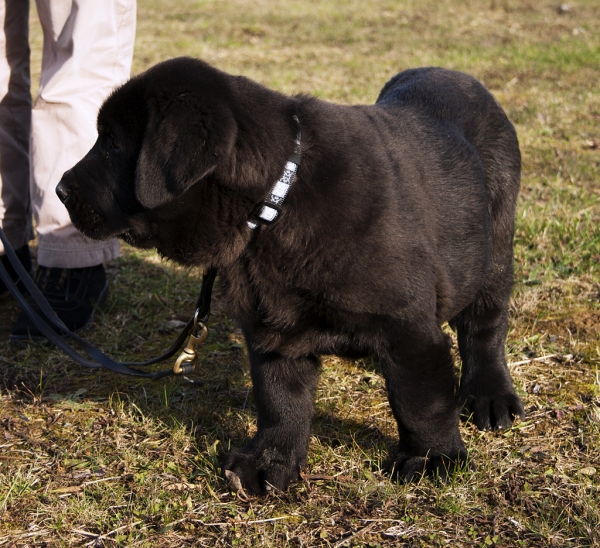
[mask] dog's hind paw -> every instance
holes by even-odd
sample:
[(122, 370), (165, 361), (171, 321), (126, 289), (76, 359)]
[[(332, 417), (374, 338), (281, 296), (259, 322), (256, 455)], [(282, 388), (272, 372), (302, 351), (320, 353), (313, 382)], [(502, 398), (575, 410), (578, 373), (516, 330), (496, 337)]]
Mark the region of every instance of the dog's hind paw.
[(296, 460), (291, 457), (286, 459), (280, 455), (276, 458), (269, 458), (264, 451), (259, 457), (252, 450), (234, 450), (226, 456), (222, 468), (223, 476), (231, 482), (231, 477), (235, 477), (237, 488), (242, 488), (251, 494), (263, 495), (270, 491), (285, 491), (291, 482), (300, 479), (300, 465), (290, 465)]
[(462, 416), (463, 420), (472, 420), (479, 430), (493, 430), (510, 428), (515, 418), (523, 419), (525, 414), (522, 402), (516, 394), (512, 393), (488, 396), (468, 395), (464, 397)]
[(408, 483), (424, 475), (428, 475), (445, 481), (456, 471), (463, 469), (473, 469), (474, 467), (468, 460), (466, 449), (460, 449), (454, 456), (450, 457), (446, 455), (431, 452), (426, 456), (414, 456), (402, 451), (398, 453), (391, 464), (387, 466), (387, 470), (391, 476)]

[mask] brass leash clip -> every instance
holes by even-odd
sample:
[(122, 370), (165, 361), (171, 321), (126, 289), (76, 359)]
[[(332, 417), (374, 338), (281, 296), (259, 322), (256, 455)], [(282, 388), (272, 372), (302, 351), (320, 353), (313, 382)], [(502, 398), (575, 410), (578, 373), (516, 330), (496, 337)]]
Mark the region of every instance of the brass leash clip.
[(177, 359), (173, 367), (173, 374), (188, 374), (194, 371), (195, 368), (198, 361), (198, 354), (196, 350), (196, 347), (204, 343), (208, 336), (208, 329), (205, 323), (198, 320), (198, 311), (197, 309), (194, 319), (194, 326), (190, 333), (190, 337), (186, 346)]

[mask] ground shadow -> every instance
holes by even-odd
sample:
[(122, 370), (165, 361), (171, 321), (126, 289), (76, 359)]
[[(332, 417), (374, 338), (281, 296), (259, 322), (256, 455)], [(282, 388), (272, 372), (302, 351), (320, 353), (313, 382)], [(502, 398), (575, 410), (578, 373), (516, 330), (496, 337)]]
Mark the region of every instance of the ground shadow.
[[(166, 425), (185, 425), (196, 439), (211, 444), (218, 440), (222, 448), (243, 446), (254, 432), (255, 416), (248, 362), (240, 330), (227, 314), (217, 280), (214, 291), (209, 340), (202, 349), (198, 371), (192, 377), (193, 383), (180, 378), (169, 378), (156, 382), (117, 375), (104, 370), (87, 370), (76, 364), (48, 344), (13, 345), (2, 340), (0, 348), (0, 387), (12, 394), (13, 400), (21, 398), (28, 402), (35, 400), (41, 403), (94, 401), (102, 403), (117, 399), (136, 406), (144, 416), (159, 420)], [(156, 259), (154, 255), (140, 256), (136, 253), (127, 253), (108, 269), (111, 292), (107, 305), (97, 313), (93, 326), (83, 336), (116, 360), (144, 360), (159, 354), (176, 338), (182, 323), (192, 316), (201, 278), (200, 271), (182, 269)], [(312, 432), (321, 444), (333, 448), (358, 444), (366, 451), (382, 445), (393, 447), (395, 433), (384, 432), (372, 421), (361, 421), (318, 406)], [(16, 306), (9, 306), (2, 323), (6, 328), (18, 313)], [(373, 360), (363, 360), (365, 373), (379, 372), (378, 365)], [(173, 364), (170, 360), (164, 365), (153, 366), (154, 370), (168, 368)]]

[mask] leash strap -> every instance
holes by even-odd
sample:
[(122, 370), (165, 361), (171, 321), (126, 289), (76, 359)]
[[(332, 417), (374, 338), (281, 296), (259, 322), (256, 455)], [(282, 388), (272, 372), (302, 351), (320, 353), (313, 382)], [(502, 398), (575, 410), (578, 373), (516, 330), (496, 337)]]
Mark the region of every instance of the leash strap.
[[(49, 340), (80, 365), (93, 369), (104, 368), (116, 373), (155, 380), (175, 374), (173, 369), (165, 370), (153, 373), (138, 370), (134, 367), (142, 367), (163, 361), (173, 356), (179, 349), (197, 322), (199, 317), (204, 325), (210, 316), (210, 301), (216, 273), (215, 269), (209, 270), (203, 277), (201, 290), (197, 305), (195, 317), (189, 320), (182, 332), (177, 339), (165, 353), (160, 356), (144, 362), (118, 362), (109, 357), (85, 340), (69, 330), (56, 314), (21, 263), (0, 227), (0, 239), (4, 245), (5, 252), (13, 268), (46, 318), (47, 322), (34, 310), (21, 293), (0, 260), (0, 278), (39, 331)], [(61, 332), (76, 342), (88, 355), (91, 359), (86, 358), (65, 341), (57, 331)]]

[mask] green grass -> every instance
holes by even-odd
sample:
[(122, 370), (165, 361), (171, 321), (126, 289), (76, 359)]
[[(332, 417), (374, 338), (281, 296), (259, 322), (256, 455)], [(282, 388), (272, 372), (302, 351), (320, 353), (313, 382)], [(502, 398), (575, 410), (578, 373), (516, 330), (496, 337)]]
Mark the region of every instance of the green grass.
[[(520, 0), (320, 1), (226, 0), (220, 1), (146, 0), (139, 5), (134, 73), (175, 55), (199, 56), (223, 70), (248, 76), (285, 93), (310, 93), (331, 101), (352, 104), (373, 102), (383, 84), (400, 69), (431, 64), (467, 71), (490, 87), (517, 127), (523, 156), (523, 176), (515, 242), (515, 286), (507, 350), (516, 387), (524, 401), (528, 417), (506, 432), (479, 432), (467, 423), (460, 428), (477, 469), (457, 471), (445, 485), (427, 478), (406, 486), (390, 480), (382, 470), (397, 430), (386, 400), (384, 382), (375, 363), (326, 357), (317, 396), (317, 411), (305, 477), (286, 492), (245, 500), (230, 492), (219, 476), (219, 460), (230, 447), (242, 444), (255, 430), (248, 364), (239, 329), (229, 316), (216, 286), (211, 332), (194, 385), (178, 379), (152, 383), (79, 368), (55, 350), (42, 345), (15, 347), (6, 342), (17, 309), (9, 300), (0, 304), (0, 546), (456, 546), (592, 547), (600, 545), (600, 112), (600, 6), (596, 0), (579, 0), (561, 15), (555, 3)], [(122, 257), (109, 266), (111, 297), (86, 336), (116, 359), (143, 359), (161, 352), (176, 335), (168, 321), (189, 319), (199, 286), (199, 272), (161, 261), (152, 253), (124, 248)], [(32, 31), (33, 68), (40, 66), (41, 35)]]

